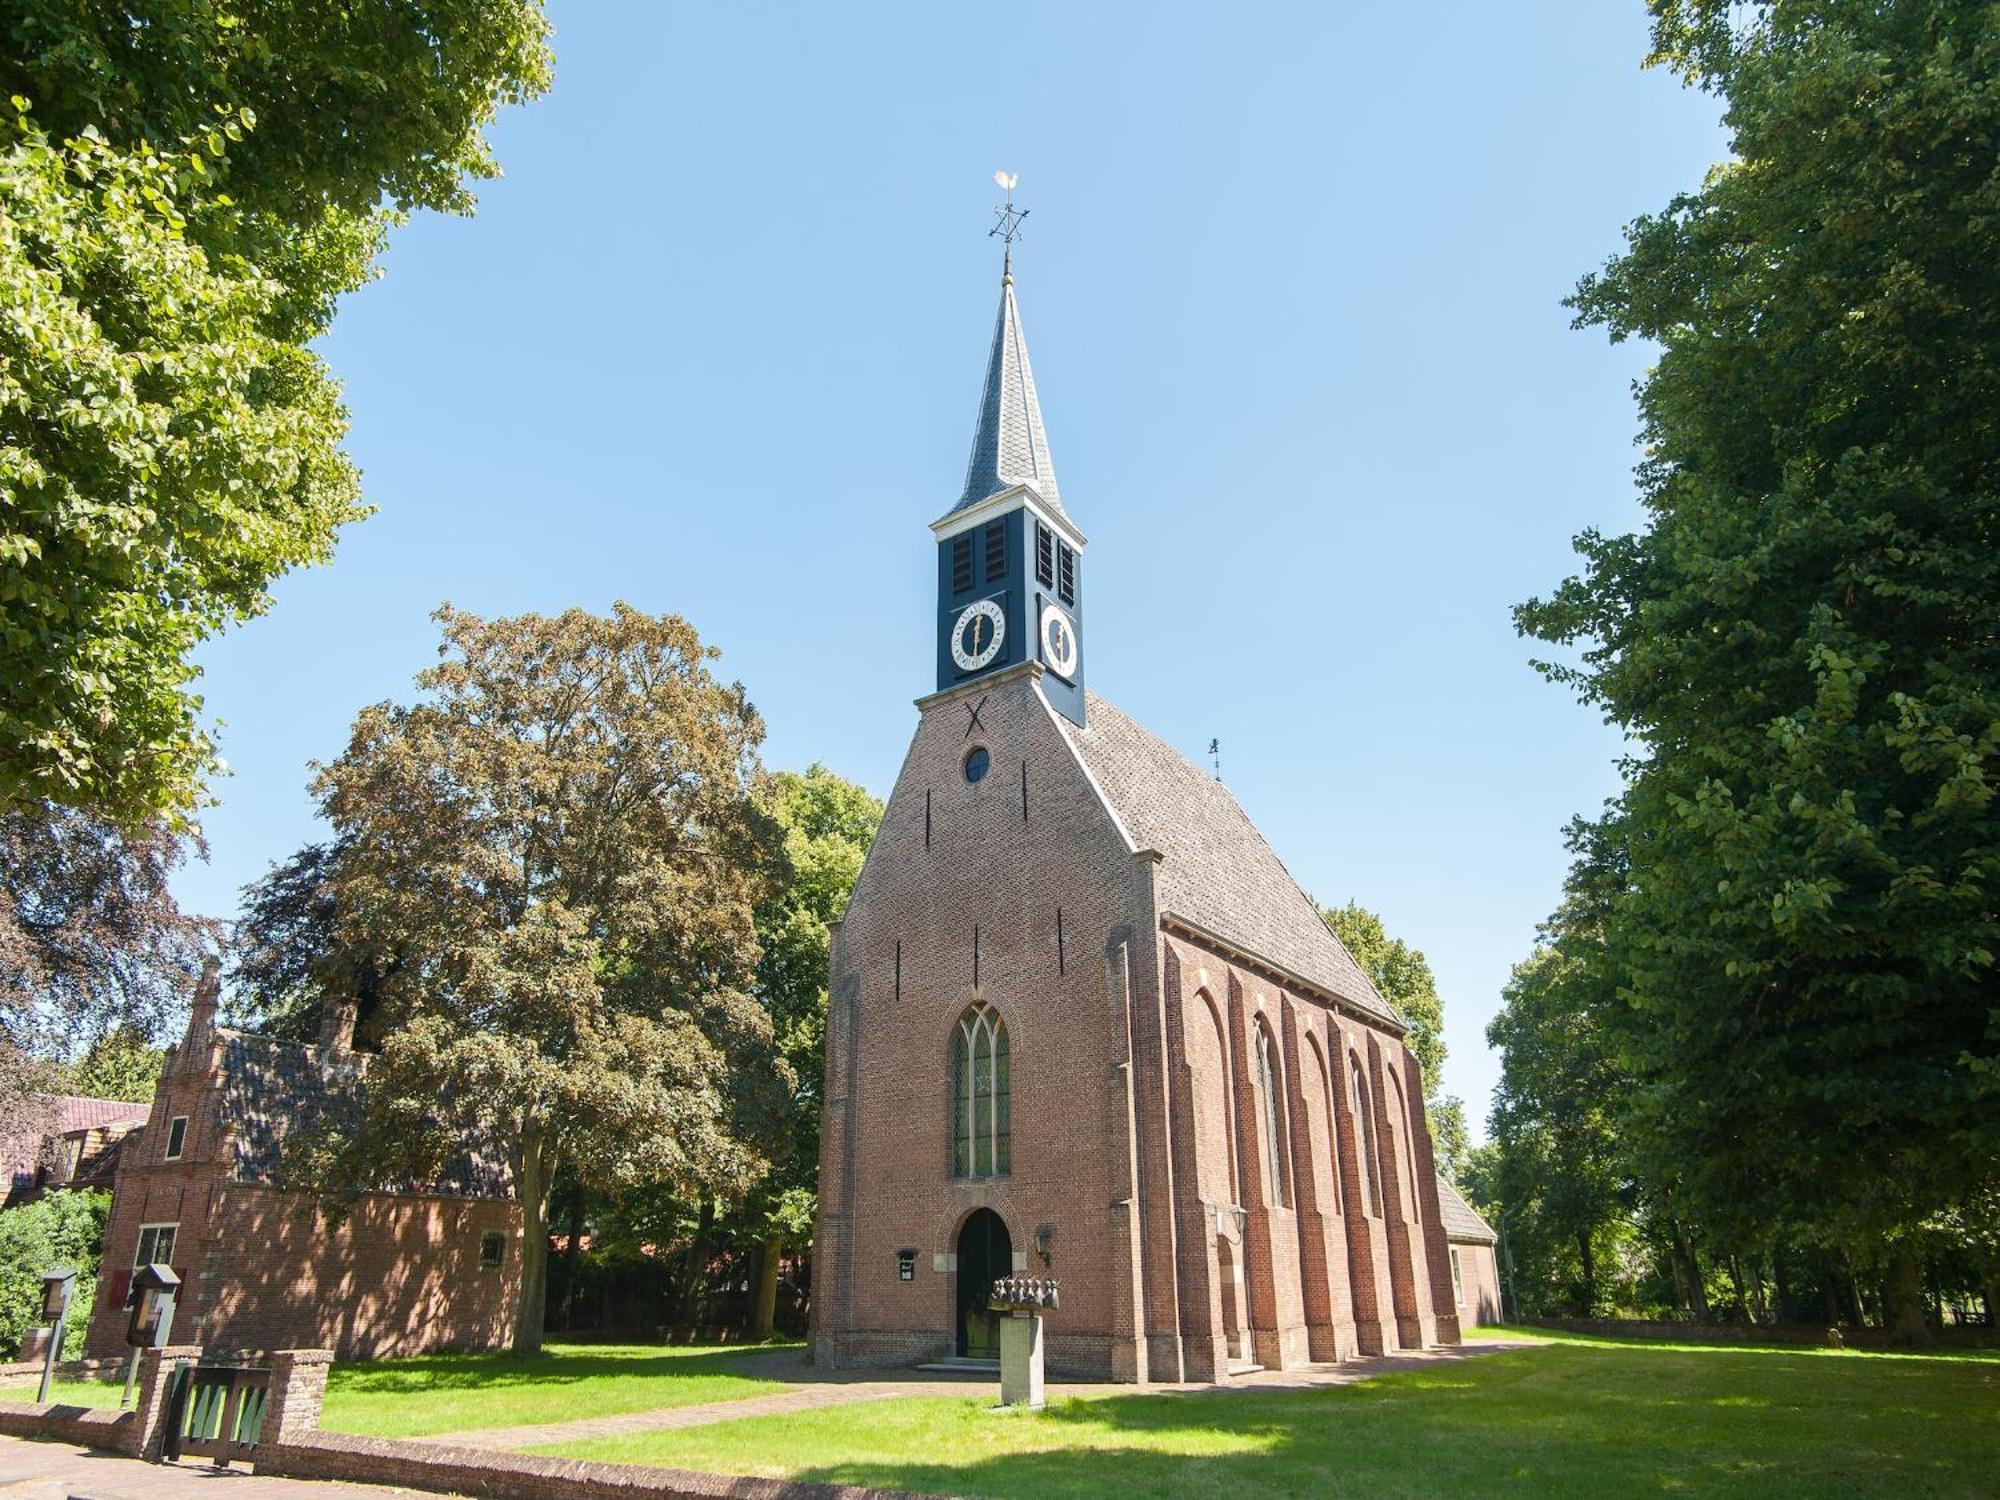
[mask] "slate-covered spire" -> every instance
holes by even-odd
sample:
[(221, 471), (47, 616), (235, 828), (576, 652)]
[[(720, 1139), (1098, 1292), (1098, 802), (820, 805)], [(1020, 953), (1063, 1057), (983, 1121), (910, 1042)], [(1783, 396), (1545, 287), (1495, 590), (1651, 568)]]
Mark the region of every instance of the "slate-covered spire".
[(1010, 260), (1003, 272), (1001, 299), (963, 495), (951, 513), (967, 509), (991, 495), (1020, 484), (1030, 485), (1046, 506), (1060, 516), (1063, 512), (1014, 291)]

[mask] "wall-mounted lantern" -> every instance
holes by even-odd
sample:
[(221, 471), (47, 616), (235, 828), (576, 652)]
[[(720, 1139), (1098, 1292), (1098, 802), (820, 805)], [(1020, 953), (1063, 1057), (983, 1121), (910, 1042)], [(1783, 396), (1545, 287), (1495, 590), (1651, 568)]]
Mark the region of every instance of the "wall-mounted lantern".
[(1044, 1221), (1036, 1226), (1033, 1232), (1033, 1239), (1036, 1252), (1040, 1257), (1046, 1270), (1051, 1266), (1053, 1250), (1057, 1236), (1056, 1226), (1052, 1222)]
[(57, 1266), (45, 1273), (43, 1280), (43, 1296), (40, 1310), (42, 1322), (50, 1327), (51, 1333), (37, 1397), (37, 1403), (48, 1403), (54, 1374), (65, 1340), (66, 1317), (78, 1272), (73, 1267)]

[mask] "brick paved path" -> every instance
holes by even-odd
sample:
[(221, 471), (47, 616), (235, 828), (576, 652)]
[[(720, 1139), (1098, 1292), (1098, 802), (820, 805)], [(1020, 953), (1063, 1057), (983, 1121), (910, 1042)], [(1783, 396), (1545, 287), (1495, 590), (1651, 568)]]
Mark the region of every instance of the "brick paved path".
[[(992, 1374), (962, 1375), (955, 1372), (906, 1371), (889, 1380), (871, 1372), (848, 1370), (822, 1371), (807, 1363), (804, 1351), (795, 1349), (741, 1357), (741, 1373), (791, 1383), (796, 1389), (761, 1396), (541, 1425), (472, 1430), (436, 1435), (424, 1440), (454, 1446), (514, 1450), (642, 1431), (675, 1430), (739, 1419), (911, 1396), (991, 1396), (997, 1400), (998, 1377)], [(1241, 1377), (1226, 1388), (1203, 1384), (1156, 1385), (1143, 1388), (1146, 1393), (1257, 1389), (1306, 1389), (1338, 1386), (1522, 1346), (1522, 1342), (1470, 1341), (1454, 1348), (1365, 1359), (1338, 1365), (1317, 1365), (1289, 1371), (1266, 1371)], [(1049, 1397), (1139, 1393), (1133, 1385), (1049, 1382)]]
[(240, 1469), (220, 1471), (197, 1465), (151, 1465), (128, 1458), (59, 1443), (0, 1437), (0, 1500), (182, 1500), (392, 1500), (414, 1500), (411, 1490), (254, 1476)]

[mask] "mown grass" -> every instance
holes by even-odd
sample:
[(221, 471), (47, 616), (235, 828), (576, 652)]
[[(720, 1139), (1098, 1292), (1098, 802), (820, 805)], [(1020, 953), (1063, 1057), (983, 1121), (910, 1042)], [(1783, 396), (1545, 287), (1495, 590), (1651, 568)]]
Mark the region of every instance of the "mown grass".
[[(739, 1362), (752, 1347), (552, 1345), (539, 1356), (520, 1358), (503, 1353), (437, 1355), (333, 1365), (322, 1417), (326, 1429), (367, 1436), (418, 1437), (463, 1430), (538, 1424), (735, 1399), (788, 1389), (784, 1382), (743, 1373)], [(57, 1382), (51, 1399), (81, 1406), (115, 1407), (120, 1399), (122, 1380)], [(37, 1385), (31, 1378), (0, 1387), (0, 1399), (33, 1400)]]
[[(115, 1408), (119, 1403), (123, 1388), (122, 1378), (105, 1380), (57, 1380), (52, 1386), (50, 1399), (52, 1403), (86, 1407)], [(0, 1400), (33, 1401), (38, 1393), (38, 1379), (34, 1377), (14, 1379), (0, 1387)]]
[(333, 1366), (321, 1421), (325, 1429), (369, 1436), (415, 1437), (475, 1429), (530, 1425), (735, 1399), (786, 1390), (784, 1382), (742, 1372), (742, 1356), (770, 1346), (676, 1346), (550, 1345), (539, 1355), (525, 1358), (503, 1353), (436, 1355)]
[(1515, 1495), (1590, 1498), (1638, 1494), (1741, 1497), (1788, 1495), (1991, 1497), (2000, 1483), (2000, 1363), (1984, 1357), (1904, 1357), (1738, 1346), (1674, 1346), (1566, 1339), (1333, 1389), (1104, 1396), (1061, 1400), (1039, 1414), (993, 1412), (985, 1399), (909, 1398), (558, 1445), (539, 1450), (579, 1457), (993, 1497), (1274, 1495), (1400, 1497)]

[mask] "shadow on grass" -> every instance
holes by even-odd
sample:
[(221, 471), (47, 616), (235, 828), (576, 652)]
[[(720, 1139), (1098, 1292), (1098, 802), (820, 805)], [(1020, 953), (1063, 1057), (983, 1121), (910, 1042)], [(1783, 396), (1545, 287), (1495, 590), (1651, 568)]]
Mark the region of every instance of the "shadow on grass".
[[(793, 1470), (794, 1477), (993, 1497), (1124, 1495), (1187, 1497), (1232, 1494), (1389, 1497), (1513, 1493), (1578, 1497), (1664, 1492), (1734, 1497), (1789, 1495), (1991, 1497), (2000, 1467), (2000, 1371), (1980, 1362), (1827, 1360), (1810, 1352), (1706, 1346), (1690, 1351), (1550, 1345), (1334, 1389), (1145, 1395), (1067, 1400), (1038, 1415), (978, 1413), (982, 1422), (1023, 1425), (985, 1431), (960, 1421), (965, 1462), (934, 1446), (919, 1459), (898, 1460), (858, 1442), (852, 1457)], [(1017, 1451), (991, 1452), (995, 1440)]]

